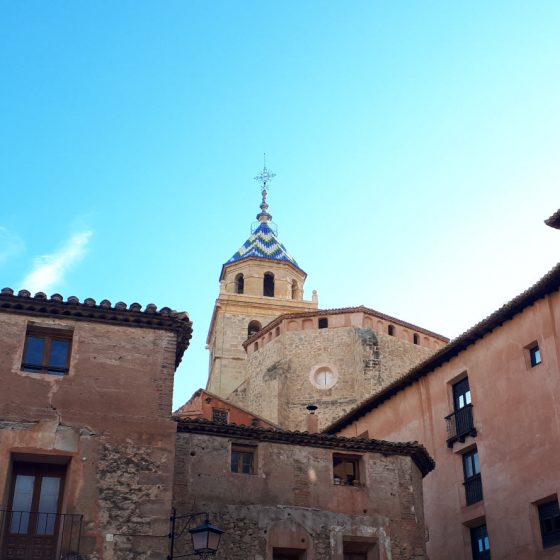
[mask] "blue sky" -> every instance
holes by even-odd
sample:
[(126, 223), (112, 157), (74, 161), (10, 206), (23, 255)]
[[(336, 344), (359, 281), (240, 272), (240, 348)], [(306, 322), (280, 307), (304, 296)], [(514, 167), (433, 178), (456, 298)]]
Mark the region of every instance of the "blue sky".
[(0, 195), (0, 273), (2, 286), (129, 302), (151, 303), (188, 311), (194, 323), (194, 336), (176, 377), (175, 407), (206, 382), (207, 356), (204, 346), (222, 265), (246, 239), (260, 203), (258, 185), (251, 179), (261, 170), (264, 151), (275, 174), (268, 201), (282, 241), (308, 274), (306, 297), (317, 288), (321, 307), (364, 305), (454, 337), (533, 283), (557, 262), (559, 234), (541, 223), (560, 206), (560, 37), (559, 2), (465, 2), (203, 1), (184, 0), (176, 2), (0, 2)]

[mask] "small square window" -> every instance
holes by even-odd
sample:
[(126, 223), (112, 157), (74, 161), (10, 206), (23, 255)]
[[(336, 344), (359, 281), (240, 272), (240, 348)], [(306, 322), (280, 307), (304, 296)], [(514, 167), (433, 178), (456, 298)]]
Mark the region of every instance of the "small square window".
[(549, 548), (560, 544), (560, 510), (557, 497), (553, 500), (542, 504), (538, 506), (539, 517), (543, 548)]
[(338, 454), (333, 454), (333, 482), (335, 485), (354, 486), (360, 486), (360, 470), (359, 465), (361, 457), (357, 456)]
[(255, 474), (256, 452), (256, 447), (237, 445), (233, 444), (231, 450), (231, 472), (242, 474)]
[(318, 328), (320, 329), (324, 329), (328, 328), (328, 318), (319, 318), (318, 323)]
[(531, 367), (534, 367), (542, 362), (541, 352), (539, 346), (535, 345), (529, 348), (529, 354)]
[(37, 373), (41, 373), (61, 376), (68, 373), (72, 338), (72, 331), (29, 327), (27, 331), (21, 367), (22, 371)]

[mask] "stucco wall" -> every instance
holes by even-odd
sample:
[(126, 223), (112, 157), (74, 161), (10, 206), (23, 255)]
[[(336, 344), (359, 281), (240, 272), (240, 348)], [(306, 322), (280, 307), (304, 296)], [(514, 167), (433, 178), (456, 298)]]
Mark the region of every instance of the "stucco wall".
[[(176, 343), (176, 334), (167, 331), (70, 320), (0, 313), (0, 383), (3, 389), (0, 395), (0, 505), (5, 508), (8, 502), (12, 460), (22, 459), (39, 463), (54, 461), (68, 465), (62, 512), (84, 514), (82, 550), (91, 560), (162, 559), (166, 557), (167, 539), (155, 536), (168, 532), (168, 517), (171, 505), (175, 436), (175, 424), (170, 418)], [(30, 321), (43, 327), (61, 327), (73, 331), (70, 370), (65, 376), (20, 372), (27, 325)]]
[[(436, 460), (436, 470), (424, 480), (425, 514), (429, 535), (428, 552), (431, 560), (471, 560), (469, 526), (486, 520), (493, 560), (517, 558), (560, 558), (558, 547), (543, 551), (535, 502), (559, 494), (560, 486), (557, 474), (560, 470), (560, 359), (560, 296), (558, 292), (539, 301), (480, 340), (446, 364), (400, 392), (342, 431), (341, 435), (356, 435), (368, 429), (370, 437), (401, 441), (419, 440)], [(478, 434), (448, 448), (444, 417), (452, 412), (452, 384), (468, 374), (472, 397), (474, 421)], [(484, 497), (482, 501), (467, 507), (463, 485), (462, 454), (477, 445)], [(537, 341), (542, 353), (542, 363), (530, 368), (527, 346)]]
[[(409, 456), (386, 456), (376, 453), (360, 453), (363, 483), (358, 487), (333, 485), (332, 457), (337, 450), (281, 443), (257, 442), (207, 434), (178, 433), (175, 485), (175, 504), (179, 512), (208, 511), (212, 522), (225, 530), (217, 560), (271, 560), (274, 545), (307, 550), (307, 560), (342, 560), (343, 539), (364, 538), (376, 549), (374, 558), (398, 560), (419, 560), (425, 558), (421, 487), (421, 474)], [(257, 467), (255, 475), (231, 473), (230, 458), (232, 442), (248, 445), (256, 444)]]

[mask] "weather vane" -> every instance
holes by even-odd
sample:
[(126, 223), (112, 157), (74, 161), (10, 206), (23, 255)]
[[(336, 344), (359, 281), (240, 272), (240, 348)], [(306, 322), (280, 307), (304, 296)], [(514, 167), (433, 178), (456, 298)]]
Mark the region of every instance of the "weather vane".
[[(268, 183), (277, 175), (269, 171), (266, 166), (266, 152), (264, 155), (264, 162), (263, 171), (258, 175), (254, 178), (257, 182), (261, 183), (261, 192), (265, 193), (268, 191)], [(266, 193), (265, 195), (266, 198)]]

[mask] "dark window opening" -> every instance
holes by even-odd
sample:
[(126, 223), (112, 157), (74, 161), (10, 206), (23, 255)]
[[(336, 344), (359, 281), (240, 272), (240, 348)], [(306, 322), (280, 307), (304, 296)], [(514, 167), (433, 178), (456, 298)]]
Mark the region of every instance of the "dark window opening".
[(53, 329), (28, 328), (25, 344), (21, 369), (27, 372), (51, 374), (52, 375), (64, 375), (68, 372), (72, 337), (72, 331), (61, 331)]
[(454, 410), (459, 410), (471, 403), (471, 394), (470, 390), (469, 381), (467, 377), (453, 385)]
[(464, 482), (466, 500), (466, 504), (469, 505), (479, 502), (483, 499), (483, 494), (480, 470), (480, 464), (477, 449), (464, 454), (462, 458), (463, 460)]
[(359, 467), (360, 457), (354, 456), (333, 454), (333, 481), (335, 485), (354, 486), (358, 486), (360, 483), (360, 472)]
[(387, 331), (390, 336), (394, 336), (395, 334), (395, 330), (393, 325), (388, 325), (388, 331)]
[(318, 327), (319, 329), (323, 329), (328, 328), (328, 318), (319, 318), (318, 323)]
[(420, 344), (420, 338), (418, 334), (414, 333), (413, 336), (413, 343), (416, 345)]
[(256, 321), (251, 321), (248, 326), (248, 337), (250, 337), (260, 331), (262, 327), (260, 322)]
[(454, 412), (446, 417), (447, 429), (448, 434), (447, 443), (448, 447), (452, 447), (455, 441), (459, 441), (463, 442), (468, 435), (475, 437), (477, 434), (473, 419), (473, 407), (471, 401), (471, 395), (468, 377), (464, 377), (460, 382), (454, 384), (452, 388)]
[(490, 551), (490, 546), (486, 524), (476, 527), (470, 528), (472, 550), (473, 560), (491, 560)]
[(212, 420), (217, 423), (223, 424), (227, 424), (228, 423), (229, 415), (228, 410), (223, 409), (213, 408), (212, 411)]
[(375, 549), (376, 543), (371, 541), (359, 540), (355, 541), (351, 540), (343, 540), (343, 560), (368, 560), (368, 554)]
[(291, 297), (293, 300), (297, 299), (297, 284), (296, 280), (293, 280), (291, 286)]
[(529, 349), (530, 363), (532, 368), (533, 367), (534, 367), (542, 362), (541, 352), (539, 346), (535, 345)]
[(263, 295), (266, 297), (274, 297), (274, 275), (268, 271), (264, 276), (263, 285)]
[(235, 292), (238, 294), (243, 294), (244, 292), (244, 275), (240, 273), (236, 276), (235, 281)]
[(252, 447), (244, 446), (232, 445), (231, 456), (231, 471), (235, 473), (246, 474), (255, 474), (255, 468), (256, 448)]
[(289, 548), (273, 548), (273, 560), (305, 560), (307, 556), (305, 550)]
[(541, 534), (542, 538), (543, 548), (549, 548), (560, 544), (560, 510), (557, 497), (554, 500), (540, 505), (538, 507)]

